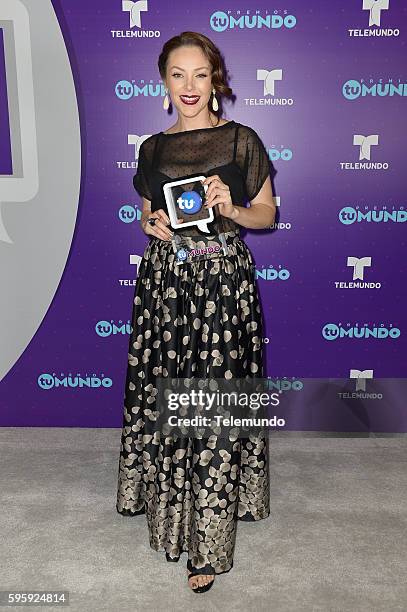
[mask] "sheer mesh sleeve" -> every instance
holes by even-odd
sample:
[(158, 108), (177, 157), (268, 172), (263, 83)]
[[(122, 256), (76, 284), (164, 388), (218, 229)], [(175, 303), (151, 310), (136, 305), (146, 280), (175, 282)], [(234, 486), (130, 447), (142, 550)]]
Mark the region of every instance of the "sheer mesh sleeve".
[(133, 184), (135, 189), (139, 194), (141, 196), (146, 198), (151, 201), (152, 200), (152, 196), (149, 182), (150, 178), (150, 170), (151, 170), (149, 161), (146, 155), (145, 146), (145, 141), (140, 145), (139, 153), (137, 171), (133, 178)]
[(248, 131), (246, 154), (244, 166), (244, 175), (245, 179), (247, 196), (249, 201), (256, 197), (268, 176), (270, 172), (269, 157), (267, 152), (262, 142), (256, 132), (251, 127)]

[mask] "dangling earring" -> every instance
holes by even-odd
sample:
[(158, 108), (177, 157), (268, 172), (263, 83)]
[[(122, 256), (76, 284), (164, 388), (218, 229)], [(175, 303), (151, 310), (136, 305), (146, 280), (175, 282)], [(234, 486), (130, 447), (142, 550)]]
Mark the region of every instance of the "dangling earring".
[(218, 111), (219, 108), (218, 103), (216, 97), (216, 92), (214, 87), (212, 90), (213, 98), (212, 103), (212, 107), (215, 112)]
[(168, 110), (169, 106), (169, 99), (167, 93), (168, 95), (168, 91), (166, 88), (166, 94), (163, 103), (163, 108), (164, 110)]

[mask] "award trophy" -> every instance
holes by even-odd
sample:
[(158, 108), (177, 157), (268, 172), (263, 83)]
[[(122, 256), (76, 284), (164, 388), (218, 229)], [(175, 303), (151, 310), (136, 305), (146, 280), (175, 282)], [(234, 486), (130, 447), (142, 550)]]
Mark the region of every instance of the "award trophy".
[(195, 175), (164, 183), (162, 187), (169, 215), (171, 227), (175, 230), (172, 240), (173, 249), (176, 256), (175, 260), (177, 264), (188, 263), (205, 259), (212, 259), (222, 257), (228, 254), (223, 217), (216, 211), (216, 216), (213, 210), (216, 206), (205, 210), (204, 206), (206, 193), (208, 186), (201, 183), (205, 179), (205, 175)]

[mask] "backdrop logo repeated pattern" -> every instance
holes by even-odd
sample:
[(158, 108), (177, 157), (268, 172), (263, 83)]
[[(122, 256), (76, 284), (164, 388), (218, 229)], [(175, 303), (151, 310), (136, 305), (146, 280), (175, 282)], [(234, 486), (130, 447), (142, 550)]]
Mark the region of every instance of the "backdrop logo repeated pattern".
[(356, 385), (355, 390), (357, 391), (361, 390), (366, 392), (366, 379), (373, 379), (373, 370), (363, 370), (363, 371), (355, 369), (351, 369), (348, 377), (356, 379)]
[(383, 83), (381, 78), (379, 82), (375, 82), (370, 78), (368, 84), (363, 81), (349, 80), (343, 85), (342, 92), (344, 97), (349, 100), (355, 100), (360, 97), (373, 96), (382, 98), (389, 96), (407, 96), (407, 83), (401, 82), (401, 79), (395, 79), (396, 83), (392, 83), (392, 79), (388, 79), (389, 82)]
[(394, 36), (399, 36), (400, 32), (399, 28), (381, 28), (382, 11), (387, 11), (389, 8), (389, 0), (363, 0), (362, 9), (364, 11), (369, 11), (368, 16), (368, 23), (369, 27), (362, 30), (358, 29), (348, 29), (349, 36), (375, 37), (379, 37), (383, 36), (387, 37)]
[(358, 323), (345, 325), (333, 323), (328, 323), (323, 326), (322, 331), (322, 335), (325, 340), (333, 341), (339, 339), (347, 338), (348, 339), (361, 339), (365, 340), (370, 338), (374, 338), (379, 340), (390, 339), (398, 339), (400, 336), (400, 329), (392, 326), (386, 327), (383, 323), (379, 326), (370, 326), (366, 323), (360, 324)]
[[(41, 66), (41, 73), (33, 72), (34, 91), (42, 106), (57, 91), (69, 92), (69, 74), (61, 71), (61, 61), (48, 71), (43, 53), (44, 45), (71, 58), (71, 73), (80, 98), (84, 174), (81, 205), (64, 275), (54, 299), (33, 332), (31, 342), (4, 382), (10, 410), (8, 424), (38, 424), (37, 405), (50, 423), (95, 426), (91, 402), (68, 402), (79, 391), (97, 398), (101, 426), (120, 426), (120, 413), (111, 408), (121, 404), (127, 341), (130, 330), (129, 307), (146, 241), (140, 226), (141, 202), (132, 185), (142, 140), (167, 127), (175, 120), (161, 111), (164, 88), (157, 72), (157, 58), (163, 42), (177, 32), (190, 29), (208, 33), (224, 54), (236, 100), (224, 105), (224, 116), (253, 127), (262, 139), (277, 172), (273, 183), (278, 215), (272, 231), (242, 232), (256, 260), (255, 271), (265, 317), (263, 337), (266, 373), (290, 382), (305, 377), (338, 375), (347, 378), (352, 392), (370, 392), (369, 384), (387, 375), (405, 376), (407, 349), (403, 333), (405, 317), (402, 250), (406, 220), (404, 174), (406, 132), (405, 115), (406, 85), (403, 53), (405, 45), (404, 6), (392, 0), (341, 2), (291, 0), (286, 9), (281, 1), (238, 7), (195, 5), (181, 1), (175, 5), (146, 1), (98, 0), (93, 10), (83, 11), (83, 0), (69, 0), (69, 10), (60, 2), (54, 4), (60, 26), (40, 12), (47, 2), (28, 9), (32, 38), (33, 67)], [(301, 414), (302, 404), (290, 415), (289, 429), (307, 426), (340, 431), (359, 424), (361, 430), (398, 431), (407, 429), (404, 405), (383, 404), (361, 421), (349, 402), (340, 404), (341, 414), (315, 411)], [(66, 139), (75, 131), (73, 122), (63, 122), (66, 134), (57, 183), (65, 210), (76, 203), (63, 200), (69, 188)], [(18, 226), (15, 208), (7, 201), (0, 212), (10, 228)], [(41, 266), (23, 279), (32, 292), (44, 275)], [(54, 139), (46, 139), (50, 161), (60, 144), (60, 131), (53, 129)], [(36, 114), (41, 144), (44, 140), (43, 113)], [(18, 383), (23, 379), (32, 382), (29, 406), (25, 400), (27, 389)], [(49, 73), (59, 78), (58, 85), (42, 76)], [(55, 103), (46, 123), (59, 114)], [(17, 4), (12, 0), (0, 2), (0, 16), (6, 4)], [(27, 410), (15, 415), (16, 402)], [(19, 274), (6, 287), (18, 286)], [(19, 0), (19, 4), (34, 5), (34, 1)], [(45, 402), (43, 390), (52, 390)], [(55, 24), (59, 38), (51, 36)], [(106, 378), (111, 387), (98, 383)]]
[(137, 222), (141, 220), (142, 211), (139, 207), (128, 204), (129, 205), (124, 205), (120, 207), (118, 214), (119, 219), (126, 224), (132, 223), (137, 220)]
[[(371, 161), (373, 147), (379, 146), (379, 134), (373, 134), (367, 135), (359, 134), (353, 134), (353, 145), (359, 147), (358, 152), (358, 158), (359, 162), (341, 162), (339, 163), (341, 170), (389, 170), (389, 162), (385, 161)], [(375, 151), (375, 158), (379, 155)]]
[(112, 387), (113, 383), (112, 378), (103, 375), (99, 376), (95, 374), (89, 375), (88, 374), (82, 375), (78, 373), (74, 375), (72, 374), (64, 375), (66, 374), (57, 375), (54, 373), (50, 374), (45, 372), (38, 376), (37, 385), (43, 390), (47, 391), (52, 389), (61, 391), (63, 389), (99, 389), (102, 387), (106, 389)]
[(147, 0), (140, 0), (136, 1), (126, 0), (122, 0), (122, 11), (129, 12), (129, 27), (132, 28), (137, 27), (141, 28), (141, 11), (148, 11), (148, 5)]
[(376, 207), (364, 206), (363, 212), (359, 206), (345, 206), (339, 212), (339, 219), (342, 225), (352, 225), (355, 223), (405, 223), (407, 220), (407, 211), (401, 208), (399, 209), (394, 208), (391, 210), (387, 210), (387, 206), (383, 206), (382, 208)]
[(112, 38), (151, 38), (160, 36), (160, 32), (157, 30), (142, 30), (142, 14), (148, 12), (148, 4), (147, 0), (138, 0), (134, 1), (130, 0), (122, 0), (121, 4), (123, 13), (128, 13), (130, 30), (111, 30), (111, 34)]
[(268, 10), (262, 11), (262, 15), (256, 12), (252, 14), (248, 11), (242, 14), (240, 10), (235, 10), (233, 15), (231, 10), (225, 11), (218, 10), (210, 15), (210, 25), (213, 30), (218, 33), (239, 28), (240, 30), (249, 29), (279, 29), (284, 28), (291, 29), (295, 27), (297, 21), (295, 16), (287, 14), (287, 10), (281, 10), (279, 15), (276, 10), (272, 15)]
[(113, 321), (102, 320), (98, 321), (95, 327), (96, 334), (100, 337), (105, 338), (116, 335), (129, 335), (132, 331), (132, 326), (130, 320), (125, 323), (120, 320), (117, 324)]

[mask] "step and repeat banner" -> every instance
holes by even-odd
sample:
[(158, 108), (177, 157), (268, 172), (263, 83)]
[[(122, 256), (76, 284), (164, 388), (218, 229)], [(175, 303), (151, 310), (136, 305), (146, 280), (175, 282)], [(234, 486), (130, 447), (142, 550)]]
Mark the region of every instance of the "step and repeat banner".
[(277, 213), (276, 224), (266, 230), (242, 230), (242, 235), (253, 254), (265, 321), (264, 352), (266, 375), (283, 399), (276, 429), (358, 432), (407, 432), (407, 412), (404, 405), (407, 366), (406, 325), (406, 80), (405, 55), (407, 6), (395, 0), (236, 2), (232, 5), (210, 1), (197, 5), (181, 0), (174, 5), (160, 0), (0, 0), (0, 255), (1, 267), (0, 426), (120, 427), (134, 291), (140, 261), (148, 241), (140, 226), (141, 201), (132, 184), (142, 140), (173, 125), (177, 115), (163, 110), (164, 87), (156, 64), (164, 42), (184, 30), (199, 31), (211, 38), (223, 54), (235, 100), (224, 103), (224, 117), (254, 127), (269, 153)]

